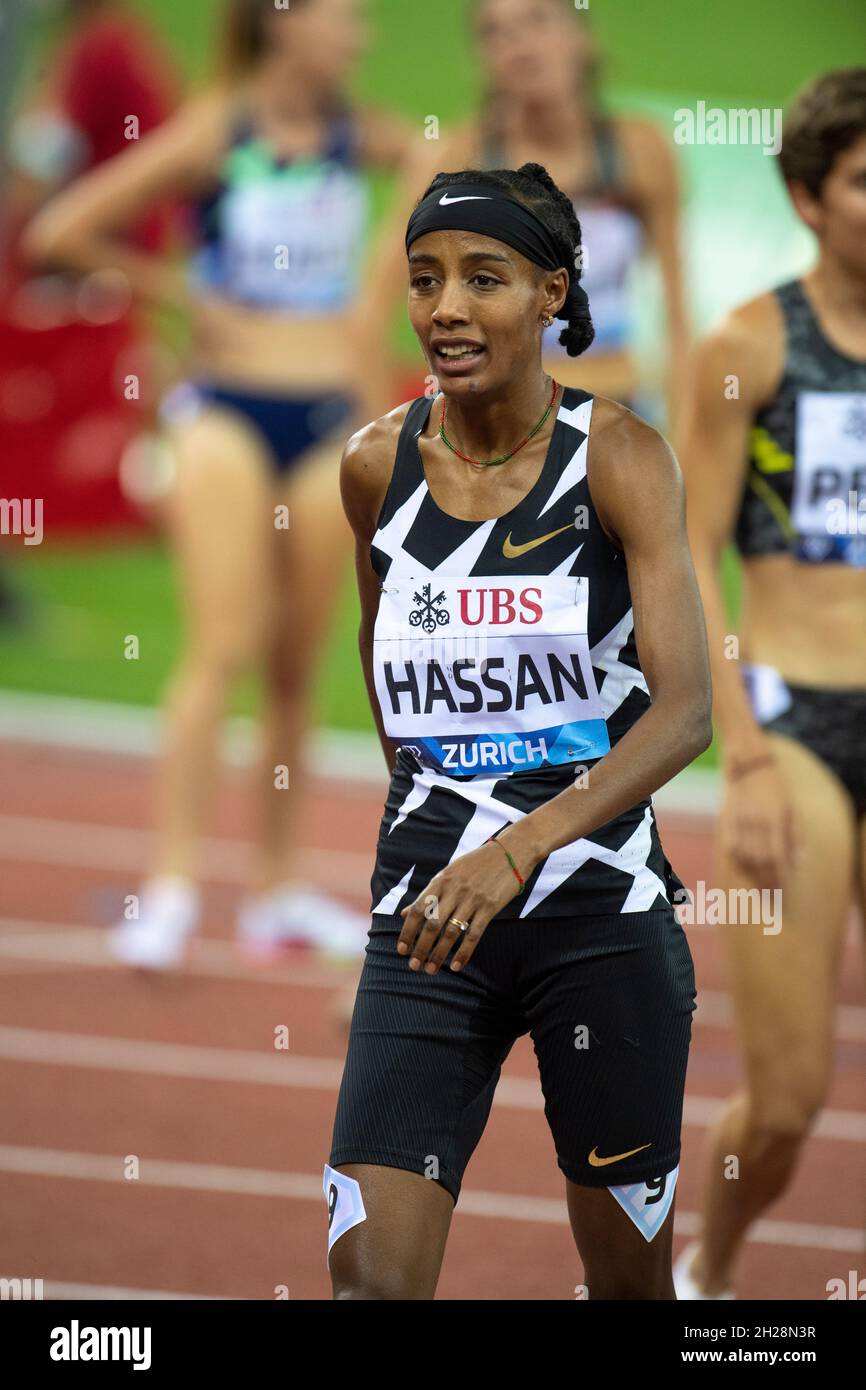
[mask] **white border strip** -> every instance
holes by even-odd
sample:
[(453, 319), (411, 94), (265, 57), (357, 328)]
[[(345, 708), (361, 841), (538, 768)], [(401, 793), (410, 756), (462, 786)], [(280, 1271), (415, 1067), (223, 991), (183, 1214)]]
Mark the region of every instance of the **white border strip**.
[[(0, 691), (0, 740), (130, 757), (153, 758), (160, 747), (160, 712), (154, 708), (36, 694)], [(376, 734), (322, 728), (312, 733), (308, 753), (309, 765), (320, 778), (366, 787), (373, 786), (384, 792), (388, 774)], [(699, 816), (715, 816), (720, 803), (719, 776), (713, 771), (688, 768), (654, 794), (654, 802), (660, 810)], [(248, 717), (235, 717), (227, 722), (222, 742), (222, 757), (231, 765), (246, 766), (255, 758), (256, 722)]]
[(70, 1283), (44, 1279), (43, 1284), (43, 1301), (200, 1301), (229, 1301), (225, 1296), (112, 1286), (104, 1286), (86, 1283)]
[[(0, 1171), (21, 1175), (108, 1182), (118, 1186), (177, 1188), (193, 1191), (322, 1202), (321, 1178), (317, 1175), (282, 1172), (188, 1162), (144, 1159), (140, 1178), (133, 1183), (123, 1177), (125, 1159), (118, 1155), (96, 1154), (4, 1145), (0, 1147)], [(564, 1199), (465, 1189), (461, 1193), (455, 1214), (504, 1221), (518, 1221), (567, 1226), (568, 1216)], [(758, 1220), (745, 1238), (751, 1242), (861, 1254), (863, 1243), (860, 1229), (788, 1221)], [(700, 1213), (682, 1211), (675, 1215), (675, 1235), (692, 1236), (699, 1230)]]
[[(25, 1028), (0, 1026), (0, 1059), (13, 1062), (231, 1083), (270, 1085), (331, 1092), (338, 1089), (344, 1064), (341, 1058), (317, 1057), (289, 1052), (257, 1051)], [(823, 1109), (810, 1137), (866, 1143), (866, 1112)], [(505, 1077), (501, 1079), (494, 1094), (493, 1107), (525, 1111), (541, 1111), (544, 1103), (538, 1078)], [(699, 1128), (713, 1128), (728, 1105), (727, 1099), (689, 1094), (685, 1095), (683, 1124)]]

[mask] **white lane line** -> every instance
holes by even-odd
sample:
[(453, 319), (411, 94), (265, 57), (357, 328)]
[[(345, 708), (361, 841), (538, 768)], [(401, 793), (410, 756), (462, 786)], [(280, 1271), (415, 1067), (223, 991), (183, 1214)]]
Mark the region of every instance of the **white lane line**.
[[(293, 1055), (290, 1051), (277, 1053), (129, 1039), (14, 1027), (0, 1027), (0, 1058), (9, 1061), (222, 1082), (262, 1084), (332, 1092), (338, 1088), (343, 1068), (343, 1059)], [(866, 1113), (828, 1109), (822, 1111), (812, 1133), (816, 1137), (866, 1143)], [(543, 1109), (543, 1099), (538, 1078), (502, 1077), (494, 1095), (494, 1106), (523, 1111)], [(705, 1129), (715, 1124), (727, 1103), (724, 1099), (686, 1095), (683, 1123)]]
[[(144, 758), (153, 758), (161, 747), (161, 715), (157, 708), (84, 700), (25, 692), (0, 692), (0, 739), (10, 742)], [(338, 782), (348, 790), (354, 782), (362, 790), (373, 785), (384, 792), (387, 780), (381, 748), (374, 732), (321, 728), (311, 733), (305, 757), (311, 772), (321, 778)], [(653, 798), (657, 808), (691, 816), (715, 816), (720, 802), (719, 778), (715, 770), (689, 768), (656, 792)], [(227, 720), (221, 742), (221, 757), (235, 765), (248, 766), (256, 756), (257, 741), (255, 721), (242, 716)]]
[[(144, 759), (156, 757), (162, 746), (162, 715), (157, 708), (26, 693), (0, 691), (0, 739), (10, 743)], [(354, 783), (361, 792), (373, 784), (385, 789), (388, 774), (377, 736), (371, 732), (320, 728), (309, 737), (305, 757), (311, 772), (320, 778), (337, 780), (351, 790)], [(220, 757), (228, 764), (243, 767), (252, 765), (258, 756), (258, 722), (244, 715), (225, 720), (220, 737)]]
[(150, 1289), (142, 1289), (117, 1286), (108, 1286), (86, 1283), (72, 1283), (43, 1279), (43, 1301), (228, 1301), (220, 1296)]
[[(321, 1178), (315, 1174), (302, 1174), (144, 1158), (141, 1163), (141, 1174), (135, 1185), (290, 1200), (323, 1201)], [(68, 1180), (101, 1181), (122, 1185), (130, 1181), (123, 1176), (126, 1159), (119, 1155), (96, 1154), (4, 1145), (0, 1147), (0, 1172)], [(568, 1225), (565, 1200), (468, 1189), (463, 1189), (455, 1214), (496, 1220)], [(747, 1239), (756, 1243), (857, 1253), (863, 1252), (863, 1233), (859, 1229), (798, 1222), (760, 1220), (754, 1225)], [(678, 1235), (692, 1235), (699, 1229), (700, 1215), (692, 1212), (677, 1212), (674, 1225)]]
[(273, 1053), (161, 1042), (144, 1042), (128, 1039), (0, 1026), (0, 1055), (4, 1060), (90, 1069), (167, 1076), (189, 1079), (288, 1086), (294, 1088), (332, 1091), (339, 1087), (344, 1062), (340, 1059), (293, 1056), (290, 1052)]
[[(155, 855), (158, 840), (152, 831), (140, 828), (110, 826), (88, 821), (73, 821), (22, 815), (0, 814), (0, 862), (36, 864), (45, 867), (65, 867), (107, 874), (122, 873), (131, 875), (126, 891), (135, 891)], [(307, 848), (304, 852), (305, 868), (310, 878), (324, 888), (352, 897), (365, 913), (369, 902), (369, 882), (376, 852), (372, 841), (369, 851)], [(210, 837), (202, 840), (202, 882), (247, 887), (251, 879), (253, 846), (249, 842), (229, 837)], [(686, 928), (689, 937), (724, 931), (725, 927), (696, 922)], [(850, 936), (857, 935), (857, 915), (852, 907), (848, 928)]]
[[(161, 982), (189, 977), (222, 979), (265, 984), (331, 989), (352, 983), (360, 969), (361, 960), (313, 953), (309, 964), (303, 963), (305, 956), (300, 954), (297, 962), (264, 967), (247, 964), (232, 943), (200, 937), (194, 941), (189, 961), (177, 972), (149, 981), (157, 988)], [(10, 930), (4, 932), (0, 920), (0, 959), (29, 960), (66, 967), (72, 965), (127, 972), (127, 968), (107, 950), (105, 928), (71, 926), (58, 928), (58, 924), (4, 919)]]
[[(0, 815), (0, 858), (7, 861), (131, 874), (138, 882), (153, 858), (157, 842), (153, 832), (141, 829), (19, 815)], [(305, 867), (310, 877), (339, 891), (368, 894), (375, 849), (371, 840), (370, 852), (333, 849), (323, 850), (310, 848), (305, 850)], [(202, 842), (203, 869), (207, 882), (248, 885), (252, 870), (252, 845), (236, 839), (211, 837)]]
[[(341, 957), (313, 957), (310, 963), (282, 964), (265, 968), (247, 965), (232, 943), (202, 937), (195, 940), (190, 959), (182, 968), (181, 977), (226, 979), (265, 984), (330, 989), (351, 983), (360, 969), (361, 958), (354, 962)], [(107, 950), (104, 928), (61, 926), (56, 923), (7, 918), (0, 920), (0, 963), (4, 958), (65, 966), (71, 965), (116, 970), (126, 970)], [(735, 1021), (732, 1001), (728, 992), (700, 989), (699, 1006), (693, 1021), (699, 1026), (732, 1027)], [(855, 1043), (866, 1041), (866, 1007), (840, 1004), (836, 1011), (836, 1040)]]

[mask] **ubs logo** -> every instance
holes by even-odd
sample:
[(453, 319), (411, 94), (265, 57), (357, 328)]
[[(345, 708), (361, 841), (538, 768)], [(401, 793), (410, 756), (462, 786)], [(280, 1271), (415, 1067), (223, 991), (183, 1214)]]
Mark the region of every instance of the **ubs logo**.
[(507, 624), (534, 625), (540, 622), (543, 616), (542, 591), (536, 587), (526, 588), (517, 593), (511, 588), (459, 589), (461, 623), (467, 626), (474, 626), (486, 621), (492, 626)]
[(413, 596), (413, 601), (419, 606), (411, 611), (409, 615), (409, 622), (411, 626), (416, 627), (421, 626), (424, 632), (431, 633), (435, 631), (437, 626), (442, 626), (450, 623), (450, 614), (447, 609), (436, 607), (444, 601), (446, 596), (445, 591), (441, 591), (438, 595), (431, 597), (431, 586), (429, 583), (422, 587), (421, 593), (416, 592)]

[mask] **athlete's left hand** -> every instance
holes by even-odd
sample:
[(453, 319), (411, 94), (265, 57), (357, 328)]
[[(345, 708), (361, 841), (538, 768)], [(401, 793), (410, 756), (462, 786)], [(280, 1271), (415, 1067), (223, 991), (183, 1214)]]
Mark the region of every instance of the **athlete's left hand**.
[[(455, 861), (434, 877), (414, 902), (402, 910), (404, 923), (397, 945), (399, 954), (411, 954), (409, 968), (418, 971), (426, 965), (427, 973), (436, 974), (457, 941), (460, 946), (449, 966), (458, 972), (471, 957), (490, 921), (520, 890), (520, 885), (500, 844), (488, 842)], [(451, 918), (469, 925), (464, 932)], [(519, 865), (522, 876), (527, 877), (528, 867)]]

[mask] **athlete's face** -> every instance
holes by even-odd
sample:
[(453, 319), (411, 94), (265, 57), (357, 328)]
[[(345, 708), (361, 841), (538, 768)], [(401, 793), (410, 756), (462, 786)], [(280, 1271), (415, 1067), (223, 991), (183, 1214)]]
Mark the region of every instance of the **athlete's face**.
[(409, 252), (409, 317), (431, 369), (447, 395), (468, 396), (499, 389), (526, 371), (527, 363), (539, 357), (542, 314), (553, 314), (563, 303), (567, 287), (567, 271), (545, 273), (509, 246), (486, 236), (462, 231), (430, 232), (414, 241)]
[(791, 190), (796, 209), (801, 217), (820, 240), (823, 249), (846, 268), (857, 280), (866, 281), (866, 133), (837, 157), (824, 181), (819, 198), (815, 199), (802, 185), (794, 185)]
[(528, 99), (541, 95), (566, 95), (574, 91), (577, 80), (589, 61), (591, 41), (586, 26), (577, 22), (560, 0), (481, 0), (476, 15), (476, 35), (486, 76), (492, 89), (503, 98)]
[(275, 53), (283, 53), (302, 63), (305, 75), (314, 83), (330, 90), (340, 88), (351, 75), (368, 45), (367, 0), (305, 0), (302, 4), (275, 11), (267, 20), (267, 34), (269, 46)]

